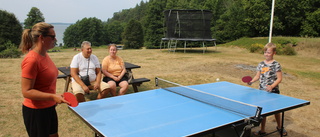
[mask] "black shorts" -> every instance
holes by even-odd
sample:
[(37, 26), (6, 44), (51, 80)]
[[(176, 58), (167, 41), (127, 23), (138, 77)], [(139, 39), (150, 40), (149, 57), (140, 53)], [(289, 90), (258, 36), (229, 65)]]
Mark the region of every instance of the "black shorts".
[(58, 133), (58, 120), (56, 111), (55, 106), (49, 107), (50, 108), (38, 109), (34, 109), (27, 107), (23, 105), (22, 109), (23, 113), (24, 123), (29, 136), (30, 137), (47, 137), (50, 135)]
[(271, 93), (273, 93), (280, 94), (280, 90), (275, 88), (273, 89), (272, 89)]
[(120, 79), (121, 80), (117, 82), (113, 79), (108, 77), (104, 77), (103, 80), (104, 82), (108, 83), (110, 81), (114, 81), (116, 84), (116, 86), (119, 86), (119, 82), (120, 83), (123, 81), (127, 81), (128, 83), (128, 78), (125, 76), (124, 76)]

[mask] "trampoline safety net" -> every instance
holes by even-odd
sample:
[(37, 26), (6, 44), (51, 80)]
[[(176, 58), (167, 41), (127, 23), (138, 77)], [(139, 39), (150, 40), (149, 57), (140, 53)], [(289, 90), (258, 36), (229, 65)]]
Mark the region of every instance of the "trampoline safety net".
[(164, 10), (165, 20), (164, 26), (165, 30), (165, 37), (168, 38), (184, 38), (189, 39), (187, 38), (196, 39), (211, 39), (211, 31), (210, 29), (212, 16), (212, 12), (209, 10)]

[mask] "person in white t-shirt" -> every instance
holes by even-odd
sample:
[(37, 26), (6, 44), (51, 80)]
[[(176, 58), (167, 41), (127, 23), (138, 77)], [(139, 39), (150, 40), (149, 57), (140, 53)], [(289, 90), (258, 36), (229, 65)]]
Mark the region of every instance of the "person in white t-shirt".
[[(77, 54), (74, 56), (70, 65), (71, 70), (72, 82), (72, 88), (73, 92), (77, 98), (78, 102), (85, 102), (85, 98), (84, 95), (85, 93), (89, 94), (90, 90), (94, 90), (98, 91), (98, 94), (97, 99), (105, 98), (110, 91), (110, 87), (107, 83), (102, 81), (101, 69), (99, 59), (94, 55), (92, 53), (91, 43), (87, 41), (83, 41), (81, 45), (81, 52)], [(88, 75), (89, 77), (90, 85), (86, 85), (81, 79), (80, 77), (83, 77)]]

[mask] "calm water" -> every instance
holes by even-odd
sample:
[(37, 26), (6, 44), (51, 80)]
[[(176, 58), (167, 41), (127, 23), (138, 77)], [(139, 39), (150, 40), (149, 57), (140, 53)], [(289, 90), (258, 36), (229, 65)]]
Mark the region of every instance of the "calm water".
[(63, 43), (63, 34), (66, 28), (72, 24), (57, 24), (53, 23), (51, 24), (55, 27), (54, 28), (56, 34), (57, 44), (59, 45), (61, 42), (63, 46), (64, 41)]

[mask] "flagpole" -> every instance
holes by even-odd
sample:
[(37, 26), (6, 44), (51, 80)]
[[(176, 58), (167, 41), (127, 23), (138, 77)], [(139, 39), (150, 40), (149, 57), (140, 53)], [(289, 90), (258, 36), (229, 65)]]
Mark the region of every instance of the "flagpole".
[(272, 34), (273, 22), (274, 10), (275, 0), (272, 0), (272, 8), (271, 13), (270, 26), (269, 31), (270, 29), (269, 36), (269, 43), (271, 43)]

